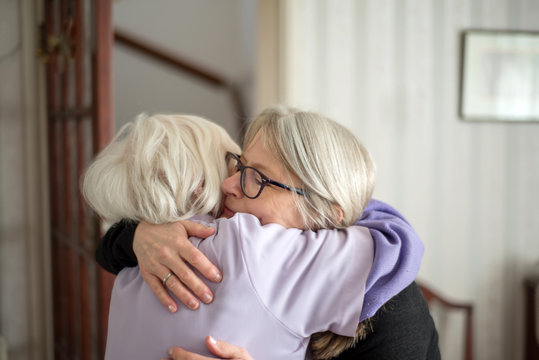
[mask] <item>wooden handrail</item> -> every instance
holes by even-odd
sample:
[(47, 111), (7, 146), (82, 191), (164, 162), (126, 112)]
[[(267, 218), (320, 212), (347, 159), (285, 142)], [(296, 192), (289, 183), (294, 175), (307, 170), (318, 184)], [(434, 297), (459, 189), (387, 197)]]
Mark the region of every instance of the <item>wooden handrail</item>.
[(138, 38), (123, 31), (115, 29), (114, 36), (115, 42), (121, 44), (162, 63), (172, 67), (211, 85), (225, 88), (229, 93), (233, 107), (236, 113), (239, 132), (243, 131), (246, 119), (246, 112), (244, 106), (242, 97), (240, 92), (238, 86), (209, 70), (197, 65), (170, 52)]
[(465, 329), (464, 356), (465, 360), (473, 360), (473, 342), (472, 338), (473, 334), (473, 305), (469, 303), (459, 303), (448, 300), (436, 293), (425, 285), (419, 283), (418, 285), (428, 305), (433, 301), (437, 301), (447, 308), (464, 310), (466, 315), (465, 320)]

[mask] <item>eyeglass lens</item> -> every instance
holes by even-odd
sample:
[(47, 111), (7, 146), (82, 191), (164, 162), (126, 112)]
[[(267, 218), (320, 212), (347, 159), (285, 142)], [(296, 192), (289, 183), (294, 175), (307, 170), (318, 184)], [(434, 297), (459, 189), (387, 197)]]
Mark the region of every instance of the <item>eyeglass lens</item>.
[(245, 193), (249, 197), (256, 197), (260, 191), (261, 187), (263, 184), (263, 180), (260, 174), (255, 170), (246, 166), (243, 171), (242, 178), (242, 187)]
[(247, 197), (252, 198), (256, 197), (259, 193), (262, 186), (264, 182), (262, 177), (260, 173), (254, 169), (249, 167), (244, 167), (237, 157), (232, 155), (227, 156), (229, 173), (232, 174), (241, 170), (240, 183), (242, 190)]

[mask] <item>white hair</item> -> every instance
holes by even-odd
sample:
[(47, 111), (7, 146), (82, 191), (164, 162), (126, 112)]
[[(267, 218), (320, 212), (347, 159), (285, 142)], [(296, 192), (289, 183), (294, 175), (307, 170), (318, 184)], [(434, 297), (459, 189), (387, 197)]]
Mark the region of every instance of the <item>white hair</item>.
[(221, 183), (228, 175), (225, 160), (226, 151), (239, 152), (239, 148), (223, 128), (212, 122), (199, 117), (187, 115), (169, 115), (161, 114), (150, 116), (141, 114), (134, 121), (123, 126), (113, 140), (96, 158), (85, 173), (82, 186), (83, 195), (90, 206), (105, 220), (113, 222), (125, 219), (155, 223), (165, 223), (185, 219), (197, 214), (209, 213), (215, 216), (220, 212), (222, 200)]
[(296, 195), (296, 202), (304, 221), (305, 228), (317, 229), (322, 228), (340, 228), (352, 225), (361, 214), (372, 196), (375, 180), (375, 166), (368, 151), (351, 131), (334, 121), (313, 112), (303, 112), (282, 105), (278, 105), (266, 109), (252, 121), (248, 129), (244, 141), (245, 149), (260, 131), (265, 146), (283, 165), (288, 174), (294, 174), (302, 182), (293, 186), (304, 188), (305, 196)]

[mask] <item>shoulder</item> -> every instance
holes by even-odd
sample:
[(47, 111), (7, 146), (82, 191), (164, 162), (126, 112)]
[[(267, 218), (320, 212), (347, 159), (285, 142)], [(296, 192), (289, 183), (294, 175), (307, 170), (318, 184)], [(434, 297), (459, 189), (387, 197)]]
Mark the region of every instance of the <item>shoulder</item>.
[(371, 199), (367, 205), (360, 219), (356, 223), (371, 221), (386, 220), (384, 221), (390, 220), (399, 221), (409, 225), (409, 224), (405, 217), (398, 211), (390, 205), (379, 200)]
[(243, 213), (236, 213), (232, 218), (220, 218), (216, 220), (215, 225), (217, 229), (217, 237), (222, 236), (233, 237), (239, 242), (244, 244), (258, 247), (267, 242), (277, 240), (282, 242), (290, 239), (299, 237), (302, 231), (298, 229), (288, 229), (278, 224), (267, 224), (263, 225), (257, 217), (251, 214)]
[[(241, 250), (250, 280), (261, 301), (272, 314), (296, 334), (305, 337), (315, 332), (329, 329), (340, 334), (353, 335), (359, 321), (362, 304), (357, 298), (363, 299), (366, 281), (372, 265), (374, 249), (372, 239), (367, 229), (360, 227), (351, 227), (345, 230), (336, 230), (304, 231), (296, 229), (287, 229), (273, 224), (263, 226), (264, 230), (269, 231), (273, 234), (259, 238), (251, 238), (241, 242)], [(336, 315), (335, 309), (340, 309)], [(313, 318), (312, 313), (318, 314)]]

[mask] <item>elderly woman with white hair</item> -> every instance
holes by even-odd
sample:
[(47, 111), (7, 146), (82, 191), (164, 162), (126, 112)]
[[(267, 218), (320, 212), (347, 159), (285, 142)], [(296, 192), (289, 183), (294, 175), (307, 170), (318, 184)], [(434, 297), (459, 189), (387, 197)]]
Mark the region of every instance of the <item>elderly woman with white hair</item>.
[[(246, 134), (244, 151), (240, 156), (229, 151), (226, 156), (231, 176), (223, 181), (224, 207), (222, 214), (228, 220), (195, 219), (200, 222), (217, 228), (217, 234), (203, 241), (190, 239), (224, 274), (221, 284), (206, 284), (205, 294), (213, 290), (216, 295), (213, 304), (200, 307), (196, 313), (181, 309), (174, 318), (163, 309), (160, 313), (136, 311), (158, 302), (143, 283), (138, 269), (123, 270), (116, 282), (111, 308), (112, 335), (119, 339), (145, 338), (144, 347), (160, 346), (155, 338), (150, 342), (148, 336), (163, 328), (170, 341), (177, 338), (177, 344), (192, 351), (203, 352), (201, 348), (192, 345), (204, 330), (241, 346), (257, 358), (303, 358), (311, 333), (327, 330), (346, 336), (341, 338), (330, 333), (318, 334), (311, 343), (310, 354), (313, 358), (328, 358), (340, 353), (370, 331), (366, 321), (387, 301), (409, 285), (417, 274), (422, 252), (420, 240), (401, 231), (405, 228), (394, 213), (382, 220), (365, 218), (365, 223), (371, 225), (371, 235), (364, 228), (350, 227), (346, 232), (319, 230), (325, 228), (336, 229), (353, 225), (369, 202), (374, 182), (374, 170), (367, 151), (349, 131), (332, 121), (315, 114), (277, 107), (267, 110), (254, 120)], [(177, 211), (178, 219), (148, 218), (134, 214), (117, 214), (136, 221), (168, 222), (182, 218), (183, 211), (200, 203), (199, 198), (207, 184), (207, 177), (194, 181), (181, 174), (168, 175), (163, 167), (178, 165), (173, 160), (165, 166), (163, 161), (153, 165), (163, 189), (174, 194), (181, 182), (190, 184), (191, 189), (175, 197), (176, 201), (189, 194), (189, 204)], [(149, 207), (157, 211), (165, 203), (155, 200), (157, 194), (153, 187), (139, 186), (138, 176), (145, 177), (144, 172), (131, 171), (138, 190), (125, 195), (145, 198), (142, 189), (150, 193), (154, 203)], [(160, 263), (157, 278), (170, 287), (190, 276), (185, 272), (174, 275)], [(395, 232), (405, 237), (392, 244), (375, 235), (377, 220), (386, 233)], [(135, 311), (139, 321), (147, 325), (140, 333), (130, 326)], [(168, 301), (155, 287), (155, 280), (152, 288), (164, 304)], [(210, 148), (205, 145), (196, 149), (207, 153)], [(230, 331), (231, 326), (240, 326), (243, 331)], [(130, 347), (125, 342), (115, 348)], [(187, 304), (189, 297), (178, 296)], [(169, 144), (173, 141), (169, 136), (164, 143)], [(149, 203), (136, 201), (137, 205)]]

